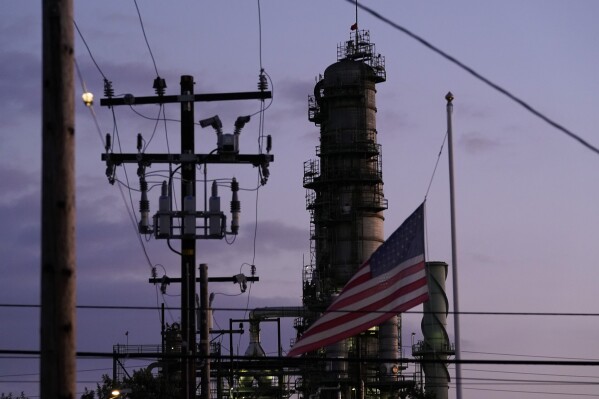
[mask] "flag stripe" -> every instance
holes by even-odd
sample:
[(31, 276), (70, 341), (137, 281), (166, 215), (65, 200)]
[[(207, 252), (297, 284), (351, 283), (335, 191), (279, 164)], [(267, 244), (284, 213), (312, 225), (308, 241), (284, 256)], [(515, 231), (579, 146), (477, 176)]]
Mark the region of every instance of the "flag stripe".
[(365, 282), (371, 277), (370, 270), (370, 266), (369, 268), (368, 262), (364, 262), (360, 267), (356, 273), (348, 282), (343, 289), (349, 289), (355, 286)]
[[(361, 317), (366, 314), (379, 313), (385, 312), (390, 305), (397, 303), (402, 299), (401, 296), (406, 296), (411, 295), (412, 292), (417, 291), (423, 287), (426, 287), (426, 278), (422, 278), (391, 292), (388, 292), (386, 297), (384, 297), (374, 302), (369, 301), (362, 306), (353, 307), (330, 311), (331, 316), (325, 319), (319, 324), (314, 326), (313, 331), (316, 332), (332, 327), (332, 323), (336, 324), (346, 322), (355, 318)], [(393, 296), (393, 298), (389, 298), (389, 296)]]
[(393, 285), (377, 292), (370, 296), (353, 302), (344, 307), (329, 308), (326, 314), (321, 317), (314, 325), (314, 329), (321, 324), (337, 318), (338, 312), (359, 311), (378, 311), (380, 305), (393, 301), (400, 295), (409, 293), (411, 290), (419, 288), (424, 283), (426, 283), (426, 276), (423, 270), (418, 273), (405, 278), (397, 282)]
[(311, 333), (317, 333), (333, 327), (332, 323), (336, 324), (343, 323), (362, 317), (368, 314), (384, 313), (390, 307), (403, 299), (402, 296), (408, 296), (413, 292), (417, 292), (422, 288), (426, 289), (426, 277), (424, 271), (413, 281), (403, 281), (379, 293), (371, 298), (357, 302), (353, 306), (332, 310), (318, 320), (311, 329)]
[[(327, 336), (321, 335), (311, 336), (304, 339), (304, 335), (301, 340), (296, 343), (288, 354), (288, 356), (294, 356), (320, 348), (334, 343), (340, 340), (351, 337), (363, 331), (388, 319), (388, 315), (380, 315), (379, 317), (373, 318), (353, 327), (349, 326), (345, 329), (341, 331), (336, 331), (338, 334), (330, 334)], [(428, 293), (425, 293), (418, 296), (391, 310), (395, 313), (401, 313), (412, 308), (422, 303), (428, 299)]]
[(340, 308), (354, 301), (374, 294), (381, 291), (382, 288), (390, 286), (402, 279), (423, 270), (423, 257), (421, 256), (410, 260), (405, 267), (399, 266), (395, 269), (383, 275), (373, 278), (369, 282), (362, 284), (359, 288), (355, 288), (347, 290), (344, 289), (344, 295), (341, 295), (331, 304), (330, 309), (332, 310)]

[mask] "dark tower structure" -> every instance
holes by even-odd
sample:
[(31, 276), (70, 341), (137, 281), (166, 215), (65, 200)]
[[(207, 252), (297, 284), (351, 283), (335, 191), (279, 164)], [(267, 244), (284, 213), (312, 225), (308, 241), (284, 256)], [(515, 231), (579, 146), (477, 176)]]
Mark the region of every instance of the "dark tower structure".
[[(362, 264), (384, 242), (383, 211), (388, 207), (383, 192), (381, 146), (377, 142), (376, 115), (376, 84), (386, 81), (384, 57), (376, 53), (368, 31), (358, 30), (351, 32), (349, 40), (337, 46), (337, 62), (329, 66), (317, 81), (313, 95), (309, 97), (309, 120), (320, 127), (320, 144), (316, 149), (317, 158), (304, 163), (303, 185), (307, 189), (306, 205), (311, 217), (311, 256), (309, 264), (304, 266), (303, 296), (304, 306), (316, 312), (322, 312)], [(399, 347), (399, 317), (395, 318), (354, 338), (348, 339), (320, 350), (324, 362), (312, 371), (307, 369), (302, 381), (303, 395), (333, 396), (337, 398), (388, 397), (391, 392), (397, 392)], [(349, 358), (372, 358), (393, 359), (392, 362), (366, 365), (342, 360)], [(305, 318), (296, 320), (296, 327), (300, 335), (314, 320)]]

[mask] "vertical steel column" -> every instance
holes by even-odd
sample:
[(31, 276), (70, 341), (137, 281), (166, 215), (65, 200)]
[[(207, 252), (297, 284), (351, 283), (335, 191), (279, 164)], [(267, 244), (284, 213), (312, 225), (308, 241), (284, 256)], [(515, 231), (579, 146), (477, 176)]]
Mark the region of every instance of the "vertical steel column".
[[(196, 395), (196, 334), (195, 311), (195, 284), (196, 242), (195, 235), (183, 236), (181, 243), (181, 276), (182, 280), (181, 295), (182, 345), (181, 349), (182, 359), (182, 399), (194, 399)], [(180, 82), (181, 88), (181, 96), (190, 100), (181, 102), (181, 153), (183, 158), (188, 154), (195, 154), (194, 131), (194, 86), (193, 76), (183, 75)], [(183, 163), (181, 169), (181, 205), (186, 197), (191, 196), (196, 200), (196, 175), (194, 163)]]

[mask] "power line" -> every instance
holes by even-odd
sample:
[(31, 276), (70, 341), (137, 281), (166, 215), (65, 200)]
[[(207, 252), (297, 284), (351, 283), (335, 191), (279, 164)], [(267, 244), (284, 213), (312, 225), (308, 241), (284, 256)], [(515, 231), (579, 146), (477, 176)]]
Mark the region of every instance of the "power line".
[(143, 35), (145, 41), (151, 57), (157, 77), (159, 75), (156, 63), (146, 34), (141, 14), (136, 0), (134, 0), (135, 7), (139, 18), (141, 28)]
[(572, 396), (595, 397), (599, 397), (599, 395), (593, 394), (578, 393), (566, 392), (558, 392), (536, 391), (510, 390), (494, 389), (478, 388), (463, 388), (469, 390), (497, 392), (515, 393), (536, 394), (549, 395)]
[(599, 379), (599, 376), (583, 375), (562, 374), (544, 373), (537, 373), (517, 371), (492, 370), (476, 369), (462, 369), (465, 371), (483, 372), (499, 374), (507, 374), (528, 375), (545, 376), (558, 377), (562, 377), (585, 378), (595, 378)]
[(577, 141), (588, 149), (599, 155), (599, 148), (595, 147), (579, 136), (563, 126), (554, 121), (524, 101), (497, 84), (489, 80), (473, 69), (469, 67), (457, 59), (433, 45), (426, 40), (407, 29), (390, 20), (379, 13), (368, 7), (361, 4), (354, 0), (345, 0), (353, 5), (355, 3), (362, 9), (381, 21), (400, 31), (419, 42), (423, 45), (444, 58), (458, 66), (473, 76), (504, 95), (547, 123)]
[[(551, 312), (500, 312), (492, 311), (488, 312), (478, 311), (461, 311), (459, 315), (504, 316), (522, 316), (553, 317), (598, 317), (599, 313), (583, 313)], [(160, 308), (152, 306), (145, 306), (141, 305), (137, 306), (105, 305), (77, 305), (77, 309), (97, 309), (120, 310), (156, 310)], [(0, 308), (4, 307), (9, 308), (38, 308), (42, 305), (36, 304), (20, 304), (0, 303)], [(218, 308), (214, 307), (213, 310), (224, 311), (243, 311), (247, 309), (243, 308)], [(404, 314), (424, 314), (427, 312), (415, 310), (411, 310), (401, 313)], [(480, 352), (473, 352), (471, 353), (492, 354), (494, 353)], [(454, 314), (456, 312), (447, 312), (450, 314)], [(377, 312), (375, 309), (371, 312)]]
[(460, 380), (465, 381), (486, 381), (484, 382), (468, 382), (468, 385), (484, 384), (489, 385), (500, 385), (504, 384), (515, 385), (584, 385), (594, 386), (599, 385), (599, 382), (595, 381), (553, 380), (544, 380), (522, 379), (514, 379), (492, 378), (470, 377), (464, 377)]
[[(444, 360), (436, 359), (426, 359), (404, 358), (399, 359), (393, 358), (381, 358), (347, 357), (345, 358), (328, 358), (327, 361), (332, 362), (366, 362), (381, 363), (392, 362), (426, 364), (433, 364), (437, 363), (450, 364), (513, 365), (540, 366), (576, 366), (595, 367), (599, 366), (599, 360), (536, 360), (530, 359), (522, 360), (508, 359), (510, 360), (498, 359), (448, 359)], [(188, 355), (183, 355), (179, 353), (167, 353), (157, 352), (155, 353), (128, 353), (126, 358), (137, 359), (153, 359), (157, 357), (178, 359), (179, 358), (205, 358), (205, 356), (200, 354)], [(291, 368), (321, 358), (317, 357), (308, 357), (267, 356), (259, 358), (259, 361), (282, 361)], [(38, 350), (22, 350), (0, 349), (0, 354), (4, 358), (13, 358), (10, 356), (28, 356), (34, 358), (40, 357), (41, 352)], [(82, 359), (97, 359), (114, 358), (114, 352), (90, 351), (78, 351), (76, 357)], [(256, 361), (255, 356), (243, 356), (237, 355), (232, 357), (234, 361), (240, 361), (249, 360)], [(221, 357), (212, 355), (208, 358), (217, 359)]]
[(85, 46), (92, 61), (101, 75), (104, 79), (106, 81), (108, 81), (95, 59), (90, 49), (77, 24), (75, 20), (73, 20), (74, 25), (84, 45)]
[(497, 356), (511, 356), (515, 357), (538, 358), (555, 359), (570, 360), (598, 360), (594, 358), (583, 358), (569, 357), (547, 356), (536, 355), (520, 354), (499, 353), (493, 352), (466, 351), (463, 351), (466, 353), (481, 354)]

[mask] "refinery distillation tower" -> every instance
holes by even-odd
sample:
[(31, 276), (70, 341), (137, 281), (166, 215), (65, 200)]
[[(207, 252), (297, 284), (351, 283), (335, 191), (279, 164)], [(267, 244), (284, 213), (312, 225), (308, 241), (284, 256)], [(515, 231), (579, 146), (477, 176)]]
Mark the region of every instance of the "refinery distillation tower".
[[(388, 205), (383, 193), (381, 145), (377, 143), (376, 115), (376, 84), (386, 81), (385, 58), (376, 52), (368, 31), (355, 29), (350, 33), (350, 40), (337, 45), (337, 62), (329, 66), (317, 81), (313, 95), (309, 97), (309, 120), (320, 127), (320, 144), (316, 149), (317, 159), (305, 161), (303, 185), (307, 189), (306, 206), (311, 216), (311, 254), (309, 264), (304, 267), (303, 295), (304, 306), (316, 316), (327, 307), (357, 270), (384, 241), (384, 211)], [(402, 372), (406, 367), (401, 362), (401, 317), (397, 314), (387, 321), (356, 336), (325, 347), (313, 354), (322, 359), (321, 364), (311, 369), (304, 370), (301, 384), (305, 397), (317, 394), (321, 397), (342, 398), (390, 398), (422, 394), (422, 384), (417, 388), (415, 378), (406, 379)], [(444, 360), (453, 353), (445, 329), (447, 301), (444, 290), (446, 263), (430, 262), (426, 268), (434, 271), (434, 293), (424, 307), (430, 312), (423, 320), (424, 340), (415, 345), (412, 353), (436, 365), (424, 368), (430, 393), (439, 399), (447, 398), (449, 376)], [(295, 326), (300, 334), (315, 320), (315, 316), (307, 316), (296, 320)]]

